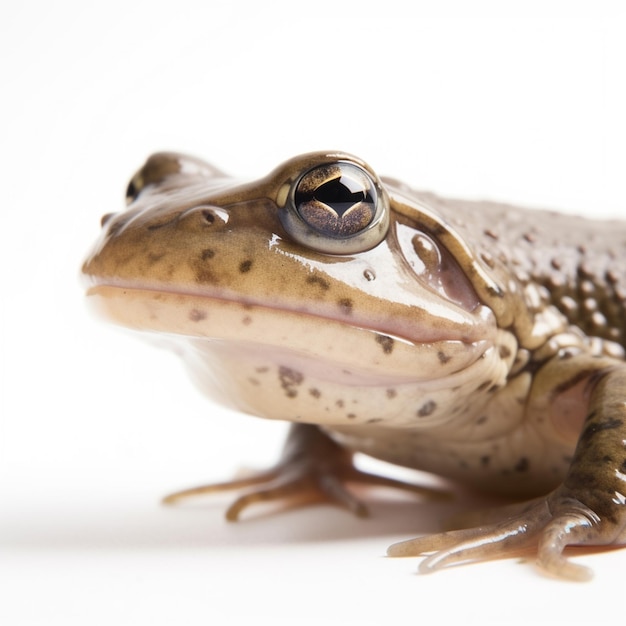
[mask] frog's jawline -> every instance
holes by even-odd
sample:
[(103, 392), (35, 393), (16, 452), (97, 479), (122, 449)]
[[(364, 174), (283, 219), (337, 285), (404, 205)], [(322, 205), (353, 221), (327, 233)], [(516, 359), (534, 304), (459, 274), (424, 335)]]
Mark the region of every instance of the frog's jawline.
[[(156, 291), (136, 287), (98, 283), (87, 290), (87, 302), (97, 315), (124, 327), (140, 331), (149, 331), (191, 341), (216, 341), (272, 347), (309, 355), (309, 358), (359, 368), (364, 374), (379, 372), (383, 366), (387, 379), (408, 382), (442, 380), (461, 372), (479, 359), (494, 345), (488, 337), (473, 341), (463, 341), (453, 338), (421, 343), (396, 336), (383, 335), (373, 329), (352, 325), (342, 320), (225, 299), (163, 290)], [(338, 334), (342, 338), (343, 346), (336, 339)], [(351, 350), (352, 345), (360, 347)]]

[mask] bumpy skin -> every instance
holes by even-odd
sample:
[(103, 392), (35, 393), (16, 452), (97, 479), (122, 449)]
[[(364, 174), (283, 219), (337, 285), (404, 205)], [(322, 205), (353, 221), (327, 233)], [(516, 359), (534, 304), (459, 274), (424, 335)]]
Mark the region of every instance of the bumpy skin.
[[(166, 336), (184, 357), (200, 387), (212, 396), (255, 415), (295, 422), (283, 456), (274, 468), (248, 479), (194, 489), (170, 497), (229, 488), (250, 488), (228, 511), (233, 520), (246, 505), (265, 499), (332, 500), (362, 515), (366, 509), (343, 487), (346, 480), (399, 486), (395, 481), (365, 474), (351, 466), (355, 450), (405, 466), (430, 471), (488, 491), (534, 500), (503, 512), (502, 522), (412, 540), (389, 548), (392, 555), (432, 554), (422, 564), (422, 572), (462, 560), (494, 557), (531, 542), (537, 546), (539, 565), (553, 574), (576, 580), (587, 579), (589, 571), (565, 560), (561, 553), (567, 544), (600, 545), (626, 543), (626, 222), (601, 222), (496, 204), (450, 201), (377, 176), (363, 161), (343, 153), (314, 153), (292, 159), (259, 181), (240, 184), (202, 161), (173, 154), (155, 154), (130, 182), (128, 211), (103, 217), (104, 233), (83, 268), (92, 305), (113, 322)], [(307, 205), (318, 230), (303, 225), (293, 203), (301, 176), (322, 164), (308, 180), (321, 185), (337, 171), (336, 163), (350, 163), (370, 178), (378, 212), (370, 227), (362, 227), (373, 205), (356, 203), (342, 218), (318, 203)], [(344, 234), (333, 238), (335, 226)]]

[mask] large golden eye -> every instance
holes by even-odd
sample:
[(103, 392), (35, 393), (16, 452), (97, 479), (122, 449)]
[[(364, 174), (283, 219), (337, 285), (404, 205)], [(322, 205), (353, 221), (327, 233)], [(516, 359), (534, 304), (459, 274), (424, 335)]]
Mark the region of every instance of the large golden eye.
[(384, 192), (368, 172), (357, 164), (340, 161), (319, 164), (307, 171), (294, 182), (290, 196), (290, 204), (280, 213), (283, 224), (292, 237), (301, 243), (319, 251), (336, 254), (350, 254), (366, 250), (375, 246), (384, 238), (388, 224), (388, 207)]

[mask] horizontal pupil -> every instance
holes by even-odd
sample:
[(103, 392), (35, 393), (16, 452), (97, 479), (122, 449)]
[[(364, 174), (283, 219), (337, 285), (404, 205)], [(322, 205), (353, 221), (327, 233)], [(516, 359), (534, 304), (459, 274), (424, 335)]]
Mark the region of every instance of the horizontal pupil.
[(317, 232), (327, 237), (340, 238), (349, 238), (365, 231), (376, 216), (377, 196), (373, 183), (365, 173), (355, 166), (347, 164), (316, 167), (305, 174), (296, 187), (293, 200), (297, 212), (302, 220)]
[(320, 186), (313, 195), (315, 199), (333, 208), (339, 217), (340, 217), (356, 203), (361, 201), (372, 202), (372, 199), (365, 193), (363, 189), (355, 190), (351, 189), (339, 179), (336, 179)]

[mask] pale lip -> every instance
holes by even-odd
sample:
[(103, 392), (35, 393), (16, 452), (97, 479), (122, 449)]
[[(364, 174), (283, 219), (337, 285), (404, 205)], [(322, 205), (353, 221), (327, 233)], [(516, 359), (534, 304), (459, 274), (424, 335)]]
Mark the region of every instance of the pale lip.
[(454, 339), (420, 343), (380, 333), (373, 329), (350, 325), (341, 320), (324, 318), (304, 313), (204, 296), (97, 283), (87, 290), (87, 302), (98, 316), (130, 329), (168, 335), (168, 339), (196, 343), (200, 340), (230, 343), (238, 351), (247, 346), (250, 350), (271, 349), (290, 352), (309, 362), (328, 363), (330, 371), (349, 370), (363, 378), (379, 384), (443, 380), (465, 369), (484, 355), (494, 342), (488, 337), (466, 342)]

